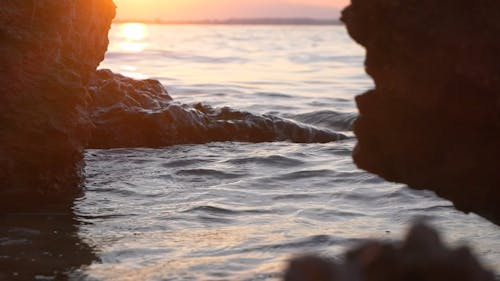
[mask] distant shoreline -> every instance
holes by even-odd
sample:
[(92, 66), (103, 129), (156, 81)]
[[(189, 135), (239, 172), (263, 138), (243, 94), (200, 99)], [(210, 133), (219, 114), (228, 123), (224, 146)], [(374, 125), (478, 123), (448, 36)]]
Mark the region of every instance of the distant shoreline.
[(343, 23), (337, 19), (324, 19), (302, 18), (250, 18), (246, 19), (235, 19), (213, 20), (162, 20), (158, 19), (154, 20), (122, 19), (115, 20), (112, 22), (116, 24), (129, 23), (158, 24), (171, 25), (342, 25)]

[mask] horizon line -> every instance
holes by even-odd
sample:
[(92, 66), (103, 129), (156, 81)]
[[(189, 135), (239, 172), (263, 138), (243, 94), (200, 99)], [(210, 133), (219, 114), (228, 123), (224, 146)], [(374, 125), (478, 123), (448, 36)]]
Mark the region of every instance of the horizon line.
[(263, 17), (261, 18), (238, 18), (216, 19), (188, 20), (175, 20), (155, 19), (151, 20), (141, 19), (117, 19), (113, 20), (113, 23), (121, 24), (124, 23), (132, 23), (155, 24), (173, 24), (186, 25), (193, 24), (235, 25), (307, 25), (339, 25), (344, 24), (337, 18), (328, 19), (322, 18), (300, 17), (291, 17), (287, 18), (281, 17)]

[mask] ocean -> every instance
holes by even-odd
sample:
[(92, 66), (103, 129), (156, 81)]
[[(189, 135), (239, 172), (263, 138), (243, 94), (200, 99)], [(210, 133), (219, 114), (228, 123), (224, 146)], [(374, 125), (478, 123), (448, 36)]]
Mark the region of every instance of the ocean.
[(346, 140), (321, 144), (280, 142), (254, 143), (230, 142), (179, 145), (157, 149), (141, 148), (85, 151), (86, 177), (83, 196), (75, 202), (75, 236), (93, 252), (90, 265), (71, 272), (75, 280), (280, 280), (288, 260), (297, 255), (314, 252), (339, 260), (346, 249), (368, 239), (399, 240), (414, 220), (425, 220), (439, 228), (450, 246), (469, 244), (489, 267), (500, 273), (500, 232), (497, 226), (474, 214), (465, 214), (455, 210), (450, 202), (439, 198), (431, 192), (411, 190), (404, 185), (391, 183), (357, 168), (350, 157), (356, 141), (351, 128), (357, 113), (353, 97), (374, 86), (363, 70), (364, 50), (350, 39), (342, 25), (308, 26), (290, 25), (153, 25), (124, 23), (112, 25), (108, 54), (100, 66), (136, 78), (152, 78), (161, 81), (175, 100), (187, 104), (200, 102), (215, 107), (228, 107), (257, 114), (269, 114), (345, 134)]

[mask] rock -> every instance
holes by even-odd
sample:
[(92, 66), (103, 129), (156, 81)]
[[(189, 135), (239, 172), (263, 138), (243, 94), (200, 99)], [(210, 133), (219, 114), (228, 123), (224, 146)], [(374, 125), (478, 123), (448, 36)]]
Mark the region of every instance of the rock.
[(268, 142), (274, 141), (313, 142), (328, 142), (345, 138), (344, 135), (302, 124), (287, 119), (266, 115), (261, 116), (228, 108), (214, 108), (200, 103), (192, 105), (182, 104), (173, 101), (164, 88), (158, 81), (149, 79), (140, 81), (125, 77), (107, 70), (99, 70), (93, 78), (90, 87), (91, 96), (90, 113), (94, 126), (89, 148), (146, 147), (159, 147), (177, 144), (195, 144), (220, 141)]
[(327, 259), (313, 256), (301, 257), (291, 261), (284, 278), (285, 281), (397, 281), (440, 281), (444, 280), (467, 281), (494, 281), (495, 277), (492, 272), (484, 268), (473, 255), (467, 247), (460, 247), (452, 250), (444, 245), (436, 231), (430, 227), (423, 224), (417, 224), (411, 228), (404, 242), (392, 243), (374, 241), (368, 242), (346, 253), (344, 261), (337, 263)]
[(2, 130), (0, 134), (0, 207), (3, 210), (25, 206), (40, 205), (44, 202), (66, 201), (70, 203), (73, 196), (78, 192), (83, 157), (82, 152), (89, 136), (89, 120), (86, 113), (88, 81), (103, 57), (108, 44), (107, 33), (115, 13), (115, 6), (111, 0), (90, 1), (86, 0), (35, 0), (31, 1), (3, 0), (0, 6), (0, 81), (2, 87), (0, 94), (0, 122)]
[(500, 2), (495, 0), (480, 0), (476, 1), (458, 0), (435, 1), (431, 0), (406, 1), (398, 0), (352, 0), (352, 4), (342, 12), (342, 20), (346, 23), (350, 36), (367, 49), (365, 65), (367, 73), (374, 79), (376, 87), (356, 98), (360, 114), (354, 130), (359, 142), (352, 156), (359, 167), (379, 175), (390, 181), (405, 183), (414, 188), (433, 190), (439, 195), (452, 201), (458, 209), (467, 212), (475, 212), (499, 224), (500, 220), (500, 179), (498, 160), (500, 156), (500, 59), (499, 18)]

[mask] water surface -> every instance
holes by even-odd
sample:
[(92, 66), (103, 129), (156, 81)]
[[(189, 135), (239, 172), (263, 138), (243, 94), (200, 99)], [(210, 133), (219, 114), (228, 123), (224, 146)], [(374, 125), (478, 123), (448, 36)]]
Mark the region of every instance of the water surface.
[(430, 192), (409, 190), (406, 186), (390, 183), (356, 168), (350, 157), (355, 142), (351, 128), (357, 112), (353, 100), (355, 95), (373, 86), (364, 72), (362, 64), (365, 52), (350, 39), (342, 26), (229, 26), (120, 24), (113, 26), (110, 36), (111, 44), (102, 66), (138, 78), (152, 77), (160, 80), (174, 99), (186, 103), (203, 102), (217, 107), (226, 106), (259, 114), (271, 114), (347, 134), (350, 139), (324, 144), (263, 143), (258, 144), (230, 142), (201, 145), (182, 145), (157, 149), (87, 150), (85, 195), (74, 204), (76, 218), (79, 222), (78, 237), (95, 250), (97, 257), (92, 264), (75, 273), (75, 277), (93, 280), (279, 280), (287, 260), (297, 254), (315, 252), (338, 258), (345, 249), (367, 238), (399, 239), (414, 218), (424, 218), (441, 228), (450, 244), (469, 243), (491, 268), (500, 271), (500, 234), (498, 227), (477, 216), (456, 211), (449, 201), (440, 199)]

